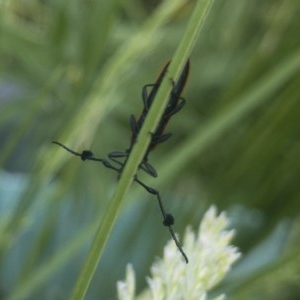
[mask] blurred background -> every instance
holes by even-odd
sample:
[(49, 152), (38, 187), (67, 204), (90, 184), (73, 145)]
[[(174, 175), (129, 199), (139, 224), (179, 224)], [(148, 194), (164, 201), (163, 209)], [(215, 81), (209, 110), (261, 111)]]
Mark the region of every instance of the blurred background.
[[(154, 82), (162, 67), (172, 56), (182, 36), (196, 1), (121, 0), (85, 1), (28, 1), (2, 0), (0, 6), (0, 215), (0, 299), (67, 299), (77, 278), (95, 232), (117, 184), (116, 174), (95, 162), (84, 162), (50, 142), (56, 140), (79, 152), (89, 148), (99, 157), (104, 157), (110, 152), (127, 150), (130, 138), (129, 115), (138, 116), (142, 108), (141, 92), (143, 85)], [(300, 91), (300, 2), (296, 0), (239, 0), (216, 0), (191, 56), (190, 76), (183, 95), (188, 100), (181, 112), (173, 117), (167, 129), (173, 136), (150, 154), (150, 161), (156, 168), (159, 177), (154, 179), (141, 172), (141, 179), (161, 192), (166, 209), (176, 217), (174, 230), (182, 236), (187, 225), (197, 229), (204, 213), (210, 205), (215, 204), (219, 211), (226, 211), (236, 232), (234, 243), (244, 255), (215, 292), (226, 292), (229, 299), (300, 299), (300, 250), (300, 191), (299, 187), (300, 163), (300, 107), (299, 103)], [(137, 184), (133, 184), (88, 291), (86, 299), (116, 299), (116, 281), (124, 278), (126, 264), (132, 262), (137, 274), (137, 291), (143, 291), (151, 263), (162, 254), (165, 243), (170, 237), (163, 223), (157, 202)]]

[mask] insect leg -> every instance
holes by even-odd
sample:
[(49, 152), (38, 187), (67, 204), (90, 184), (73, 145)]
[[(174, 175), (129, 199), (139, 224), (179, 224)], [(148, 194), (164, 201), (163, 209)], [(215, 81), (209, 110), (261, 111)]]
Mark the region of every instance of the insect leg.
[(174, 241), (178, 249), (184, 258), (186, 263), (188, 263), (189, 262), (187, 256), (184, 251), (175, 234), (172, 227), (170, 226), (172, 225), (167, 225), (163, 224), (166, 226), (167, 226)]
[(52, 143), (56, 144), (63, 148), (67, 151), (73, 154), (74, 155), (78, 156), (83, 160), (87, 159), (87, 157), (92, 156), (93, 156), (93, 153), (90, 151), (88, 151), (86, 150), (81, 153), (79, 153), (71, 149), (64, 145), (59, 142), (55, 141), (52, 141)]
[(164, 134), (156, 136), (155, 134), (152, 135), (153, 139), (152, 137), (152, 141), (154, 145), (153, 147), (160, 143), (164, 142), (169, 139), (172, 135), (172, 133), (166, 133), (168, 134)]
[[(142, 89), (142, 96), (144, 107), (146, 110), (147, 111), (149, 110), (150, 106), (152, 103), (153, 100), (154, 99), (149, 99), (148, 91), (147, 93), (147, 88), (153, 87), (151, 88), (153, 88), (157, 86), (157, 84), (146, 84), (148, 85), (144, 85)], [(150, 100), (150, 103), (148, 103), (149, 101)]]
[(116, 152), (112, 152), (108, 154), (109, 159), (110, 159), (114, 162), (123, 167), (124, 165), (125, 164), (117, 160), (117, 158), (121, 158), (125, 157), (127, 158), (129, 154), (127, 152), (115, 151)]
[(141, 128), (138, 128), (137, 122), (133, 114), (132, 116), (131, 114), (130, 119), (130, 125), (132, 132), (133, 135), (136, 136), (137, 136), (140, 129)]
[(178, 249), (184, 258), (186, 262), (187, 263), (188, 263), (188, 259), (179, 241), (176, 236), (172, 227), (173, 226), (175, 221), (173, 215), (165, 212), (159, 192), (153, 188), (146, 185), (136, 177), (135, 176), (134, 180), (147, 190), (149, 193), (155, 195), (157, 198), (161, 212), (163, 216), (163, 224), (168, 228), (173, 239)]
[(154, 167), (145, 160), (143, 161), (142, 162), (139, 167), (140, 168), (148, 174), (153, 177), (157, 177), (158, 176), (156, 171)]
[(83, 161), (88, 160), (101, 162), (106, 168), (112, 169), (116, 171), (119, 171), (119, 169), (112, 165), (106, 160), (101, 158), (94, 157), (94, 154), (89, 150), (85, 150), (81, 152), (83, 153), (79, 153), (71, 149), (64, 145), (59, 142), (53, 141), (53, 143), (58, 145), (74, 155), (79, 156)]

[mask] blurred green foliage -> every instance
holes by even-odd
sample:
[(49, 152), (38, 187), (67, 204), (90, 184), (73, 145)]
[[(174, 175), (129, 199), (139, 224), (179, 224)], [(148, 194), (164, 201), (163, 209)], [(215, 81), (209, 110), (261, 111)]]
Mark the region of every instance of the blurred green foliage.
[[(79, 151), (90, 149), (101, 158), (111, 151), (126, 149), (129, 143), (129, 114), (138, 115), (142, 107), (141, 90), (143, 85), (154, 81), (163, 64), (170, 59), (181, 37), (195, 1), (174, 1), (178, 7), (172, 8), (171, 0), (159, 4), (155, 1), (92, 1), (10, 1), (0, 2), (0, 160), (1, 164), (0, 185), (0, 290), (2, 299), (67, 299), (78, 275), (94, 233), (116, 185), (116, 175), (93, 162), (84, 163), (50, 142), (57, 140)], [(143, 180), (159, 189), (166, 207), (176, 218), (175, 231), (182, 234), (188, 224), (197, 227), (205, 210), (211, 204), (227, 211), (237, 232), (235, 243), (243, 252), (243, 256), (218, 290), (227, 292), (229, 299), (298, 299), (300, 294), (299, 280), (300, 270), (300, 223), (299, 219), (300, 201), (299, 177), (300, 133), (300, 71), (300, 2), (295, 0), (239, 1), (220, 1), (216, 0), (191, 58), (192, 67), (188, 84), (184, 93), (187, 103), (183, 110), (171, 120), (168, 130), (173, 133), (172, 138), (150, 156), (160, 176), (155, 180), (141, 174)], [(113, 232), (87, 295), (87, 299), (114, 299), (116, 295), (116, 281), (123, 278), (126, 264), (132, 262), (137, 272), (139, 289), (143, 288), (150, 263), (162, 253), (163, 246), (169, 237), (168, 232), (163, 226), (157, 203), (138, 186), (133, 185), (122, 214)]]

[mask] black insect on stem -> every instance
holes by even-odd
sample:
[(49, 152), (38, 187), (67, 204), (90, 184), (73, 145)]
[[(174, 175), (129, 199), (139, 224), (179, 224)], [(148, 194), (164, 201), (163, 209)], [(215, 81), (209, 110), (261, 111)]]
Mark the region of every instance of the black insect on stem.
[[(170, 62), (168, 62), (163, 69), (155, 83), (145, 85), (142, 90), (142, 97), (144, 106), (139, 118), (136, 120), (132, 114), (130, 117), (130, 125), (132, 133), (129, 148), (123, 152), (119, 151), (111, 152), (108, 156), (111, 161), (118, 165), (118, 168), (105, 159), (95, 157), (91, 151), (85, 149), (81, 154), (69, 148), (58, 142), (54, 141), (53, 143), (59, 145), (67, 151), (79, 157), (84, 161), (89, 160), (101, 162), (104, 166), (117, 172), (119, 177), (121, 175), (125, 166), (134, 144), (141, 129), (163, 79), (167, 72)], [(156, 146), (170, 138), (171, 133), (163, 133), (171, 117), (179, 111), (181, 110), (185, 103), (185, 99), (180, 96), (187, 81), (190, 65), (188, 60), (180, 75), (179, 78), (175, 83), (172, 78), (171, 81), (173, 87), (171, 91), (167, 105), (163, 114), (156, 128), (154, 133), (151, 133), (151, 140), (143, 159), (138, 167), (153, 177), (157, 177), (157, 173), (155, 169), (148, 161), (148, 155)], [(174, 232), (172, 227), (175, 221), (173, 215), (166, 213), (159, 192), (155, 189), (148, 186), (138, 179), (136, 174), (133, 179), (133, 180), (141, 185), (144, 189), (157, 198), (163, 218), (163, 224), (167, 226), (176, 245), (187, 263), (188, 263), (188, 259), (179, 242)], [(118, 158), (125, 158), (125, 161), (119, 161)], [(147, 89), (152, 88), (148, 95)]]
[[(181, 95), (188, 77), (190, 65), (189, 61), (187, 61), (177, 81), (175, 83), (171, 78), (171, 82), (173, 86), (164, 112), (156, 128), (154, 133), (151, 133), (151, 140), (146, 152), (140, 165), (139, 168), (143, 170), (150, 175), (157, 178), (157, 173), (155, 169), (148, 161), (149, 153), (159, 144), (170, 138), (171, 133), (163, 133), (171, 117), (182, 109), (185, 103), (185, 99)], [(127, 159), (137, 139), (137, 137), (142, 127), (162, 81), (166, 74), (170, 62), (168, 62), (163, 69), (158, 77), (157, 81), (153, 84), (147, 84), (142, 88), (143, 109), (137, 121), (133, 115), (130, 116), (130, 125), (132, 133), (129, 148), (123, 152), (122, 151), (112, 152), (108, 155), (109, 158), (120, 166), (119, 172), (120, 175), (125, 165), (126, 165)], [(151, 194), (155, 195), (157, 198), (161, 212), (163, 216), (163, 224), (168, 227), (171, 234), (178, 248), (187, 262), (188, 262), (187, 257), (179, 243), (175, 235), (171, 226), (174, 224), (174, 218), (171, 214), (167, 214), (164, 209), (163, 204), (159, 192), (153, 188), (148, 186), (135, 177), (135, 181), (141, 185)], [(118, 158), (126, 158), (123, 162), (119, 162)], [(148, 95), (147, 89), (152, 88)]]
[[(157, 178), (157, 173), (155, 169), (148, 161), (149, 154), (157, 145), (166, 141), (171, 137), (171, 133), (163, 133), (171, 117), (182, 109), (185, 103), (185, 99), (181, 95), (188, 78), (190, 63), (187, 61), (177, 81), (175, 83), (171, 78), (171, 82), (173, 86), (164, 112), (156, 128), (154, 133), (151, 133), (151, 140), (146, 152), (140, 165), (139, 168), (143, 170), (150, 175)], [(137, 121), (133, 115), (130, 116), (130, 125), (132, 134), (129, 148), (124, 152), (119, 151), (115, 152), (111, 152), (108, 156), (109, 158), (120, 166), (120, 171), (121, 173), (127, 161), (127, 159), (137, 139), (137, 137), (142, 127), (163, 79), (166, 75), (170, 62), (168, 62), (163, 69), (154, 84), (148, 84), (143, 87), (142, 91), (143, 109)], [(166, 213), (159, 193), (156, 189), (148, 186), (135, 177), (135, 181), (141, 185), (151, 194), (156, 195), (163, 218), (163, 224), (168, 227), (171, 235), (176, 244), (177, 247), (185, 259), (186, 263), (188, 263), (188, 259), (181, 246), (173, 230), (172, 226), (174, 223), (174, 217), (170, 214)], [(119, 162), (118, 158), (126, 158), (123, 162)], [(148, 94), (148, 88), (151, 88), (150, 92)]]

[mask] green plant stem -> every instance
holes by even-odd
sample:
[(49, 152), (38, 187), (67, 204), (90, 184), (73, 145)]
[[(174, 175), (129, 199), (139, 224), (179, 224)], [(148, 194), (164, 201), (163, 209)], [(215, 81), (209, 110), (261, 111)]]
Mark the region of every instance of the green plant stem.
[(151, 135), (148, 132), (154, 132), (166, 106), (171, 89), (170, 78), (176, 80), (189, 56), (201, 29), (208, 12), (213, 2), (212, 0), (199, 0), (191, 18), (184, 36), (177, 49), (170, 65), (167, 73), (161, 85), (147, 117), (138, 137), (138, 139), (132, 150), (120, 179), (119, 183), (103, 219), (98, 229), (94, 240), (92, 244), (86, 260), (74, 289), (71, 299), (83, 299), (93, 275), (95, 271), (111, 231), (114, 225), (126, 194), (129, 188), (150, 142)]

